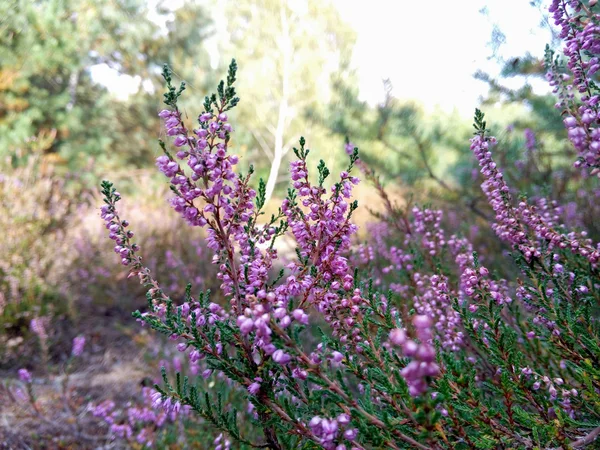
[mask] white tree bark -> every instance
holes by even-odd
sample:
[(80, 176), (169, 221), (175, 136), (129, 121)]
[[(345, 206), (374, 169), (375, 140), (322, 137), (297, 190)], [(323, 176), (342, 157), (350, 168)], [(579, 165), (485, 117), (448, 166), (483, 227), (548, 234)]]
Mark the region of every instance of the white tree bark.
[(274, 131), (274, 143), (273, 156), (269, 175), (266, 186), (265, 206), (272, 196), (277, 180), (279, 171), (284, 153), (284, 138), (289, 111), (290, 80), (291, 76), (292, 52), (292, 44), (290, 35), (289, 26), (285, 5), (282, 4), (280, 16), (281, 20), (282, 33), (279, 41), (282, 55), (281, 94), (278, 111), (277, 127)]

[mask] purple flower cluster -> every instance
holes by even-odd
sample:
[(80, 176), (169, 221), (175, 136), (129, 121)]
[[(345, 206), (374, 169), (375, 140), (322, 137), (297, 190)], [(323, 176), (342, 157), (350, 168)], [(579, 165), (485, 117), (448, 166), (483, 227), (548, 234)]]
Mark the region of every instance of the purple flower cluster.
[[(588, 240), (583, 241), (574, 237), (568, 237), (551, 227), (552, 223), (550, 216), (540, 215), (534, 206), (530, 205), (525, 201), (520, 201), (517, 208), (512, 205), (509, 189), (495, 163), (492, 157), (491, 148), (496, 142), (495, 138), (476, 135), (471, 141), (471, 149), (477, 158), (484, 178), (482, 188), (495, 212), (496, 218), (496, 223), (492, 224), (492, 228), (501, 239), (517, 247), (528, 261), (542, 257), (542, 247), (539, 241), (542, 241), (550, 245), (549, 250), (555, 247), (568, 248), (574, 253), (580, 254), (589, 260), (592, 265), (597, 265), (600, 260), (600, 246), (595, 246)], [(528, 235), (528, 230), (534, 234), (538, 241), (530, 239)]]
[(453, 309), (451, 297), (452, 293), (449, 288), (448, 279), (445, 275), (420, 276), (420, 274), (415, 274), (415, 279), (417, 286), (424, 287), (423, 294), (414, 296), (414, 306), (418, 314), (428, 316), (433, 322), (443, 348), (453, 351), (458, 351), (462, 346), (464, 342), (464, 334), (462, 330), (462, 322), (459, 313)]
[(524, 200), (518, 204), (518, 212), (521, 219), (535, 234), (538, 238), (546, 241), (549, 245), (550, 250), (556, 247), (563, 249), (568, 248), (573, 252), (587, 258), (592, 265), (596, 266), (600, 260), (600, 246), (594, 247), (590, 239), (580, 239), (574, 234), (565, 235), (556, 231), (552, 226), (552, 221), (539, 214), (536, 207), (532, 205), (528, 205)]
[[(213, 327), (218, 322), (228, 321), (229, 315), (224, 308), (216, 303), (212, 302), (205, 307), (201, 307), (196, 301), (182, 303), (177, 309), (177, 313), (184, 323), (191, 328), (202, 329), (208, 327)], [(204, 359), (206, 355), (217, 356), (223, 352), (223, 346), (221, 342), (217, 342), (215, 346), (206, 345), (200, 348), (192, 345), (188, 342), (188, 337), (177, 334), (170, 335), (172, 341), (182, 340), (176, 345), (179, 352), (186, 353), (189, 360), (190, 370), (193, 374), (197, 374), (201, 369), (197, 366), (198, 362)], [(153, 312), (144, 313), (143, 316), (152, 316), (162, 321), (166, 321), (167, 312), (165, 303), (160, 303), (155, 307)], [(170, 401), (165, 403), (159, 398), (155, 405), (157, 408), (160, 404), (168, 410), (172, 405)], [(175, 369), (180, 371), (180, 364), (178, 360), (174, 360)], [(219, 340), (220, 336), (218, 329), (215, 333), (215, 337)]]
[[(377, 286), (382, 284), (382, 276), (404, 272), (412, 272), (414, 255), (406, 249), (397, 246), (392, 243), (388, 242), (393, 235), (392, 231), (386, 222), (368, 224), (368, 231), (371, 238), (369, 243), (359, 245), (353, 255), (353, 263), (366, 266), (377, 264), (381, 273), (374, 273), (374, 282)], [(389, 289), (398, 294), (407, 294), (410, 288), (407, 284), (401, 283), (394, 280), (389, 283)], [(404, 245), (410, 242), (411, 235), (407, 235)]]
[(174, 422), (179, 416), (187, 416), (191, 410), (186, 406), (179, 408), (176, 407), (157, 409), (156, 400), (161, 394), (146, 386), (142, 390), (142, 399), (139, 405), (131, 403), (124, 409), (117, 408), (115, 402), (111, 400), (106, 400), (95, 407), (93, 411), (94, 416), (98, 417), (105, 421), (109, 426), (111, 433), (115, 436), (129, 441), (134, 440), (139, 444), (152, 446), (156, 437), (156, 432), (168, 421)]
[(359, 431), (355, 428), (348, 428), (350, 421), (350, 415), (343, 413), (334, 419), (329, 419), (316, 416), (311, 419), (308, 425), (317, 442), (326, 450), (345, 450), (346, 446), (343, 444), (335, 445), (339, 442), (341, 433), (344, 440), (353, 441), (357, 436)]
[(441, 210), (421, 209), (416, 207), (412, 210), (414, 219), (413, 222), (412, 232), (420, 235), (421, 241), (421, 248), (430, 255), (434, 256), (440, 252), (445, 243), (445, 238), (444, 233), (440, 226), (443, 213)]
[(409, 388), (409, 394), (414, 397), (420, 396), (428, 389), (427, 378), (440, 375), (440, 369), (436, 362), (436, 352), (433, 343), (433, 337), (431, 329), (432, 321), (430, 317), (426, 315), (415, 315), (412, 322), (415, 328), (417, 338), (419, 342), (408, 338), (405, 330), (398, 328), (392, 330), (389, 336), (390, 342), (394, 345), (402, 347), (403, 356), (411, 358), (411, 362), (404, 368), (400, 372), (407, 383)]
[[(340, 182), (331, 188), (331, 196), (324, 201), (322, 197), (327, 192), (322, 186), (312, 186), (308, 180), (308, 171), (304, 159), (292, 162), (292, 178), (306, 213), (289, 198), (284, 201), (282, 210), (288, 219), (288, 224), (297, 241), (300, 255), (316, 267), (316, 277), (302, 264), (292, 262), (286, 266), (290, 274), (270, 292), (264, 289), (272, 261), (277, 256), (275, 252), (268, 250), (263, 256), (254, 245), (252, 254), (242, 239), (238, 240), (242, 254), (241, 259), (249, 266), (248, 277), (252, 285), (246, 285), (245, 310), (236, 319), (242, 335), (253, 333), (253, 343), (278, 364), (287, 365), (292, 361), (292, 356), (284, 350), (276, 348), (272, 343), (273, 323), (278, 329), (285, 330), (294, 322), (307, 326), (309, 317), (304, 308), (310, 304), (314, 304), (336, 330), (352, 328), (359, 304), (363, 301), (358, 290), (354, 290), (354, 282), (347, 259), (344, 255), (350, 246), (350, 237), (356, 230), (356, 226), (349, 222), (349, 205), (345, 199), (350, 198), (352, 186), (359, 181), (345, 172), (341, 173)], [(293, 298), (303, 298), (298, 308), (288, 311), (289, 301)], [(293, 371), (294, 376), (305, 373), (298, 368)], [(350, 295), (346, 297), (336, 292), (349, 291)], [(346, 318), (339, 317), (340, 308), (345, 312)]]
[[(135, 234), (130, 230), (125, 232), (125, 228), (129, 226), (129, 224), (127, 220), (120, 221), (114, 203), (101, 206), (101, 217), (105, 222), (105, 226), (109, 231), (109, 238), (115, 241), (114, 251), (121, 259), (121, 263), (127, 266), (134, 260), (136, 252), (140, 250), (138, 244), (130, 244), (130, 240)], [(119, 192), (114, 192), (114, 202), (118, 201), (121, 197)]]
[[(464, 337), (460, 315), (453, 307), (452, 302), (454, 297), (465, 298), (462, 286), (454, 287), (446, 275), (429, 275), (426, 268), (415, 269), (415, 248), (423, 254), (432, 271), (438, 272), (436, 259), (450, 252), (458, 266), (457, 277), (473, 262), (472, 246), (468, 240), (453, 235), (448, 238), (441, 225), (443, 211), (413, 207), (411, 219), (403, 219), (404, 239), (401, 246), (397, 246), (390, 242), (390, 238), (394, 236), (394, 232), (387, 223), (370, 224), (370, 243), (359, 245), (353, 262), (365, 266), (374, 265), (379, 272), (373, 273), (376, 285), (383, 285), (383, 276), (389, 276), (389, 283), (384, 286), (405, 298), (412, 298), (412, 304), (418, 314), (429, 316), (434, 323), (436, 336), (443, 348), (456, 352), (463, 344)], [(391, 308), (392, 315), (396, 313), (395, 307)], [(399, 275), (407, 278), (404, 282)]]
[(351, 197), (352, 187), (359, 182), (358, 178), (350, 176), (349, 172), (341, 172), (339, 182), (333, 185), (329, 197), (325, 198), (326, 190), (323, 186), (314, 186), (310, 183), (305, 158), (291, 162), (291, 177), (301, 205), (297, 204), (295, 199), (285, 199), (281, 208), (287, 218), (289, 226), (297, 242), (300, 256), (311, 262), (316, 269), (314, 276), (298, 262), (287, 265), (292, 273), (276, 291), (279, 297), (302, 296), (307, 299), (300, 304), (307, 302), (314, 305), (332, 327), (336, 336), (346, 334), (341, 330), (351, 330), (355, 325), (355, 320), (362, 302), (360, 291), (354, 288), (354, 280), (346, 254), (351, 245), (351, 237), (358, 227), (350, 222), (350, 205), (347, 200)]
[(83, 352), (86, 340), (84, 336), (78, 336), (73, 339), (72, 352), (71, 351), (72, 356), (79, 357)]
[[(575, 411), (570, 399), (577, 397), (579, 394), (578, 390), (574, 388), (569, 389), (565, 384), (565, 381), (559, 377), (551, 378), (547, 376), (536, 373), (529, 367), (521, 368), (521, 378), (529, 381), (531, 391), (539, 391), (543, 386), (547, 393), (547, 400), (552, 403), (562, 410), (573, 419), (575, 418)], [(553, 415), (550, 409), (547, 414)]]
[[(595, 86), (593, 79), (594, 74), (600, 70), (600, 28), (598, 24), (600, 17), (596, 13), (589, 17), (590, 11), (582, 12), (582, 7), (579, 1), (553, 0), (549, 9), (552, 14), (555, 23), (560, 29), (560, 36), (565, 42), (564, 53), (568, 60), (567, 66), (572, 75), (570, 82), (566, 87), (566, 94), (561, 95), (564, 99), (560, 105), (567, 108), (572, 115), (566, 117), (564, 121), (568, 131), (568, 135), (575, 148), (580, 152), (581, 160), (585, 165), (593, 168), (592, 173), (600, 173), (600, 143), (599, 110), (600, 94)], [(557, 89), (559, 85), (567, 81), (552, 69), (547, 77), (551, 84)], [(577, 109), (573, 103), (567, 104), (564, 100), (573, 100), (572, 90), (577, 90), (581, 97), (581, 104)]]
[[(170, 179), (172, 185), (177, 188), (177, 196), (171, 200), (172, 205), (191, 225), (203, 227), (207, 225), (206, 213), (222, 212), (225, 219), (231, 220), (236, 212), (237, 207), (245, 207), (245, 204), (236, 204), (235, 175), (233, 168), (239, 160), (236, 155), (227, 155), (227, 136), (232, 127), (227, 123), (228, 117), (223, 113), (218, 114), (204, 113), (199, 116), (200, 127), (194, 131), (195, 137), (190, 135), (181, 118), (181, 113), (177, 110), (163, 110), (158, 115), (165, 120), (167, 135), (174, 136), (173, 144), (180, 149), (176, 155), (178, 159), (186, 161), (192, 175), (186, 174), (180, 165), (168, 155), (158, 157), (156, 163), (160, 171)], [(201, 210), (194, 204), (194, 199), (202, 198), (206, 206)], [(213, 239), (213, 246), (219, 247), (219, 239)], [(238, 211), (246, 216), (246, 221), (249, 216), (248, 212)]]
[(482, 266), (478, 268), (469, 267), (464, 270), (461, 275), (461, 282), (464, 287), (464, 291), (468, 297), (475, 301), (469, 305), (470, 312), (475, 312), (482, 303), (483, 305), (489, 296), (498, 304), (501, 305), (512, 303), (512, 299), (508, 294), (506, 285), (491, 279), (487, 268)]
[(31, 383), (32, 381), (32, 377), (30, 373), (27, 369), (23, 368), (18, 371), (19, 380), (25, 383)]
[(36, 334), (41, 341), (47, 341), (48, 337), (46, 326), (48, 320), (47, 317), (41, 317), (37, 318), (33, 318), (30, 323), (30, 328), (33, 333)]
[(527, 127), (524, 131), (525, 141), (525, 146), (527, 150), (527, 151), (531, 152), (535, 151), (537, 143), (536, 142), (536, 136), (534, 132), (534, 131)]
[(229, 439), (225, 439), (222, 433), (217, 436), (217, 437), (214, 441), (214, 446), (215, 444), (214, 450), (230, 450), (231, 446), (231, 443)]
[[(276, 294), (272, 292), (268, 294), (259, 291), (259, 296), (250, 307), (246, 308), (243, 315), (238, 316), (237, 323), (243, 336), (248, 336), (252, 331), (254, 334), (254, 344), (263, 351), (265, 356), (271, 356), (274, 362), (278, 364), (285, 365), (291, 361), (292, 357), (282, 349), (278, 349), (271, 341), (271, 337), (273, 333), (271, 326), (272, 318), (279, 328), (285, 329), (291, 325), (293, 314), (291, 317), (285, 308), (281, 306), (272, 308), (276, 299)], [(308, 323), (308, 316), (301, 311), (299, 317), (303, 317), (305, 322)]]
[(551, 62), (549, 66), (545, 77), (549, 84), (552, 88), (552, 92), (558, 96), (558, 100), (554, 106), (558, 109), (565, 109), (570, 107), (575, 102), (575, 96), (572, 90), (572, 86), (567, 83), (570, 77), (566, 74), (559, 73), (559, 70), (555, 63)]
[(510, 190), (492, 157), (491, 149), (496, 143), (496, 139), (492, 137), (488, 138), (477, 134), (471, 140), (471, 149), (478, 160), (484, 179), (482, 189), (486, 195), (495, 213), (496, 221), (492, 226), (497, 235), (503, 240), (517, 246), (528, 260), (541, 255), (538, 249), (528, 240), (526, 232), (517, 218), (511, 205)]
[[(274, 293), (269, 293), (268, 299), (265, 289), (273, 259), (277, 259), (277, 252), (271, 246), (262, 253), (258, 246), (272, 240), (276, 231), (274, 227), (248, 229), (247, 224), (255, 214), (254, 202), (256, 191), (248, 187), (248, 178), (237, 177), (232, 169), (238, 162), (237, 156), (227, 154), (228, 135), (232, 130), (225, 113), (204, 113), (199, 116), (200, 129), (194, 130), (196, 137), (190, 137), (178, 111), (163, 110), (159, 115), (164, 118), (168, 134), (175, 137), (174, 145), (180, 147), (186, 146), (186, 150), (179, 150), (177, 157), (185, 160), (192, 173), (189, 177), (179, 165), (168, 156), (161, 156), (157, 161), (160, 170), (171, 179), (171, 184), (177, 188), (179, 194), (172, 201), (173, 206), (193, 225), (207, 227), (207, 246), (214, 252), (213, 261), (220, 269), (216, 277), (222, 281), (221, 288), (225, 295), (232, 298), (232, 306), (241, 317), (261, 302), (250, 304), (249, 297), (255, 297), (263, 301), (255, 315), (262, 316), (276, 309)], [(233, 260), (236, 244), (240, 253), (239, 261)], [(205, 206), (200, 209), (194, 203), (196, 199), (202, 200)], [(259, 327), (264, 331), (263, 337), (270, 333), (263, 327)], [(245, 321), (244, 330), (248, 329), (250, 322)], [(242, 265), (248, 269), (241, 270)]]

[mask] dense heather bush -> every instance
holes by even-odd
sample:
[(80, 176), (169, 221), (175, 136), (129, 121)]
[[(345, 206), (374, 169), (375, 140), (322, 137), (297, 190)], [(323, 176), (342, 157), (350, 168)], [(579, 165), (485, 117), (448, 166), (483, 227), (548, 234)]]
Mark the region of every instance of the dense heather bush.
[[(86, 321), (99, 329), (102, 323), (87, 318), (90, 311), (97, 315), (121, 316), (125, 321), (132, 310), (143, 304), (143, 289), (128, 282), (105, 249), (107, 244), (103, 226), (97, 219), (97, 210), (88, 205), (99, 202), (97, 198), (85, 189), (81, 189), (77, 179), (66, 180), (54, 173), (39, 171), (39, 161), (34, 157), (27, 164), (0, 175), (0, 205), (6, 213), (0, 217), (0, 224), (5, 231), (0, 237), (0, 370), (23, 365), (35, 372), (53, 372), (53, 365), (63, 362), (75, 332), (87, 328)], [(207, 252), (200, 230), (192, 230), (187, 243), (172, 235), (165, 239), (166, 232), (177, 225), (178, 217), (173, 213), (167, 214), (156, 205), (166, 194), (166, 189), (157, 187), (151, 177), (145, 177), (139, 184), (145, 192), (151, 192), (154, 199), (134, 199), (129, 209), (132, 219), (141, 222), (137, 230), (146, 247), (152, 254), (147, 263), (154, 273), (159, 274), (173, 294), (184, 294), (186, 281), (201, 282), (210, 287), (219, 286), (214, 281), (215, 269), (204, 256)], [(115, 337), (115, 333), (102, 333), (102, 341), (107, 343)], [(118, 327), (113, 318), (112, 328)]]
[[(216, 272), (204, 256), (207, 252), (200, 230), (192, 230), (188, 235), (188, 241), (184, 242), (175, 235), (171, 235), (167, 232), (178, 225), (178, 217), (170, 212), (166, 214), (153, 202), (138, 198), (132, 200), (129, 208), (131, 220), (140, 221), (140, 226), (136, 229), (139, 239), (143, 240), (152, 255), (146, 263), (153, 273), (159, 274), (174, 295), (184, 295), (186, 282), (203, 283), (212, 287), (219, 286), (211, 281)], [(68, 296), (76, 299), (81, 304), (90, 305), (94, 308), (105, 307), (129, 308), (128, 313), (139, 301), (143, 291), (132, 286), (115, 267), (114, 261), (106, 251), (106, 240), (103, 227), (98, 224), (96, 212), (86, 216), (82, 224), (71, 232), (70, 236), (74, 244), (76, 257), (71, 265), (73, 269), (64, 276), (63, 284), (68, 286)], [(163, 189), (155, 189), (149, 181), (143, 184), (144, 191), (152, 191), (153, 195), (161, 199), (168, 195)], [(119, 277), (119, 283), (114, 282), (115, 277)]]
[[(227, 152), (232, 131), (227, 114), (240, 100), (235, 95), (236, 65), (232, 62), (226, 82), (219, 83), (218, 94), (207, 97), (195, 130), (185, 124), (177, 102), (185, 87), (173, 88), (170, 71), (165, 67), (167, 109), (160, 113), (177, 150), (174, 158), (162, 141), (164, 155), (157, 158), (157, 168), (169, 178), (174, 196), (170, 203), (189, 225), (205, 229), (224, 302), (212, 302), (208, 291), (193, 296), (191, 284), (182, 299), (171, 297), (144, 265), (128, 223), (115, 208), (121, 196), (109, 182), (104, 182), (102, 215), (121, 261), (147, 288), (148, 308), (133, 315), (142, 323), (168, 336), (193, 364), (205, 364), (204, 378), (228, 379), (227, 387), (249, 403), (251, 413), (241, 413), (224, 400), (225, 386), (208, 389), (191, 374), (163, 372), (163, 380), (151, 395), (154, 407), (161, 407), (166, 415), (193, 413), (245, 447), (346, 449), (379, 448), (459, 449), (474, 448), (581, 448), (594, 443), (600, 434), (600, 325), (598, 321), (600, 294), (600, 249), (583, 230), (573, 231), (564, 225), (561, 206), (543, 198), (516, 198), (495, 159), (497, 140), (488, 132), (482, 112), (476, 110), (471, 148), (484, 179), (481, 187), (495, 215), (490, 228), (510, 248), (517, 275), (509, 280), (496, 277), (485, 265), (499, 255), (487, 254), (481, 261), (470, 240), (441, 227), (443, 211), (419, 206), (404, 210), (396, 208), (377, 185), (389, 208), (381, 223), (372, 226), (369, 243), (354, 248), (351, 242), (357, 229), (350, 219), (358, 204), (350, 200), (357, 166), (376, 181), (350, 143), (348, 169), (328, 186), (329, 171), (321, 161), (313, 174), (304, 138), (290, 167), (292, 186), (277, 215), (264, 220), (265, 186), (261, 179), (256, 192), (251, 186), (252, 170), (244, 175), (233, 171), (239, 158)], [(599, 93), (593, 75), (600, 67), (599, 17), (584, 2), (554, 0), (550, 9), (562, 31), (570, 76), (563, 73), (560, 61), (549, 56), (548, 79), (556, 87), (569, 138), (580, 154), (575, 164), (589, 177), (600, 174)], [(284, 265), (278, 264), (277, 239), (285, 235), (296, 241), (296, 258)], [(533, 134), (527, 135), (526, 146), (534, 147)], [(214, 445), (223, 449), (222, 436)]]
[[(0, 227), (3, 231), (0, 235), (0, 324), (0, 354), (4, 354), (5, 345), (9, 349), (18, 344), (24, 331), (28, 329), (30, 321), (35, 317), (66, 312), (57, 280), (63, 275), (64, 261), (58, 255), (67, 253), (68, 245), (66, 235), (67, 224), (75, 224), (77, 204), (71, 195), (65, 195), (65, 180), (49, 172), (40, 171), (38, 158), (32, 157), (23, 165), (0, 175)], [(87, 194), (84, 190), (78, 199), (82, 206)]]

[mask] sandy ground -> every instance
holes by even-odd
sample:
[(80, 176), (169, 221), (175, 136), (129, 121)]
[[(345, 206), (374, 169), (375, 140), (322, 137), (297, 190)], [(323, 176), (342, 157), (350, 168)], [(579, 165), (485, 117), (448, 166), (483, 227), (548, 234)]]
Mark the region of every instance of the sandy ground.
[[(32, 386), (35, 397), (35, 407), (28, 401), (25, 385), (18, 380), (15, 366), (0, 372), (0, 449), (102, 449), (125, 448), (122, 443), (112, 442), (106, 424), (91, 413), (94, 406), (109, 398), (121, 405), (141, 393), (141, 385), (149, 370), (144, 358), (151, 336), (132, 319), (128, 313), (105, 316), (98, 321), (98, 316), (80, 322), (64, 336), (55, 335), (49, 363), (44, 365), (39, 354), (33, 354), (19, 363), (31, 370), (33, 378)], [(70, 336), (83, 333), (87, 340), (83, 355), (71, 361), (70, 375), (66, 376), (66, 362), (70, 349)], [(66, 389), (64, 380), (68, 380)]]

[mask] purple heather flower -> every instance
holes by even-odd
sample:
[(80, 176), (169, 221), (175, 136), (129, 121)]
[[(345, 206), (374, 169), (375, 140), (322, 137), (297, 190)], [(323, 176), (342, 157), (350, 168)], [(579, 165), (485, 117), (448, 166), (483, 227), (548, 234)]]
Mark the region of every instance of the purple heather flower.
[(37, 335), (39, 339), (44, 340), (46, 340), (48, 337), (45, 327), (45, 318), (35, 318), (31, 320), (30, 325), (31, 330)]
[(352, 142), (348, 142), (344, 147), (346, 154), (351, 155), (353, 154), (355, 146)]
[(418, 349), (418, 345), (415, 341), (411, 340), (407, 340), (403, 345), (403, 349), (404, 355), (410, 357), (414, 355), (417, 351)]
[(573, 128), (577, 126), (577, 121), (574, 117), (570, 116), (569, 116), (565, 118), (563, 122), (567, 128)]
[(524, 131), (524, 133), (526, 141), (525, 145), (527, 150), (531, 152), (535, 150), (536, 146), (536, 138), (535, 134), (532, 129), (526, 128)]
[(238, 319), (238, 325), (242, 334), (246, 335), (250, 333), (254, 327), (254, 321), (250, 318), (244, 316), (240, 316)]
[(292, 315), (294, 319), (302, 324), (307, 325), (308, 323), (308, 315), (304, 313), (304, 311), (300, 309), (297, 309), (292, 312)]
[(298, 368), (294, 368), (292, 372), (293, 377), (302, 380), (306, 380), (308, 376), (308, 375), (307, 371)]
[(78, 336), (73, 339), (72, 352), (72, 356), (79, 357), (83, 352), (86, 340), (84, 336)]
[(332, 359), (335, 363), (340, 363), (343, 359), (343, 354), (337, 351), (335, 351), (331, 353)]
[(21, 368), (23, 369), (19, 369), (18, 374), (20, 381), (24, 382), (25, 383), (30, 383), (32, 382), (32, 378), (30, 373), (27, 369)]
[(180, 147), (186, 144), (187, 143), (187, 139), (186, 136), (180, 135), (174, 139), (173, 143), (176, 147)]
[(413, 323), (416, 328), (420, 329), (429, 328), (432, 324), (431, 318), (426, 315), (418, 315), (413, 318)]
[(272, 354), (272, 360), (279, 364), (284, 365), (288, 364), (291, 360), (291, 356), (286, 353), (283, 350), (279, 349)]
[(340, 425), (344, 426), (348, 424), (350, 421), (350, 417), (348, 414), (342, 413), (337, 417), (337, 421)]
[(248, 391), (251, 395), (255, 395), (259, 392), (261, 385), (260, 387), (260, 383), (255, 381), (248, 386)]
[(399, 328), (396, 328), (391, 330), (389, 337), (390, 341), (395, 345), (399, 346), (403, 345), (406, 341), (406, 335), (405, 331)]
[(358, 430), (355, 428), (351, 428), (353, 429), (349, 429), (344, 432), (344, 438), (350, 441), (355, 440), (358, 434)]

